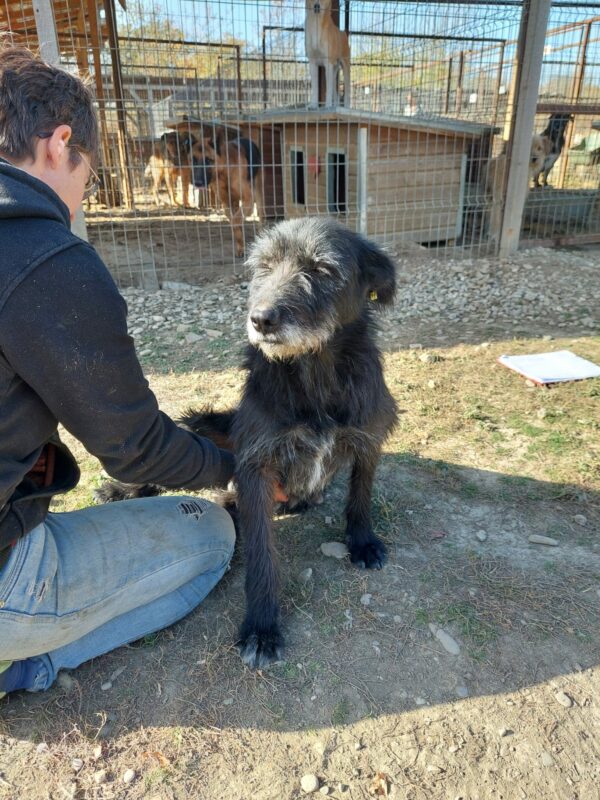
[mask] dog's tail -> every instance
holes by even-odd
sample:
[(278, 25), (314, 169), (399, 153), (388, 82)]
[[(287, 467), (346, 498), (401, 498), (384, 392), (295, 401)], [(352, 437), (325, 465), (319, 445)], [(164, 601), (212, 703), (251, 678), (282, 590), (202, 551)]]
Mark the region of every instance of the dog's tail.
[(231, 431), (236, 410), (230, 410), (222, 412), (214, 411), (211, 406), (206, 406), (200, 409), (189, 409), (181, 416), (179, 421), (181, 425), (202, 436), (214, 442), (219, 448), (233, 451), (233, 444), (231, 438)]

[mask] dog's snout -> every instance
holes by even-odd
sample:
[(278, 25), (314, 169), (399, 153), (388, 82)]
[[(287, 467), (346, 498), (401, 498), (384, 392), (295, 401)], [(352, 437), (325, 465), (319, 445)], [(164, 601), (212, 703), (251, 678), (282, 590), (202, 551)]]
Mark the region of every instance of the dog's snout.
[(251, 312), (250, 317), (253, 326), (259, 333), (267, 333), (274, 332), (279, 328), (280, 322), (280, 315), (277, 309), (272, 307), (264, 307), (255, 309)]

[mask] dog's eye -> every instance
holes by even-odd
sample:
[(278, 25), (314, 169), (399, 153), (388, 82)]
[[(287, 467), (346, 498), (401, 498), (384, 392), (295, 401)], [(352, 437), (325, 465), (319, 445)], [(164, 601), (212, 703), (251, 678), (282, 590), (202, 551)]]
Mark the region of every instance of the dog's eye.
[(306, 265), (306, 271), (310, 273), (322, 275), (327, 275), (331, 273), (331, 269), (330, 265), (325, 262), (317, 261), (309, 261)]

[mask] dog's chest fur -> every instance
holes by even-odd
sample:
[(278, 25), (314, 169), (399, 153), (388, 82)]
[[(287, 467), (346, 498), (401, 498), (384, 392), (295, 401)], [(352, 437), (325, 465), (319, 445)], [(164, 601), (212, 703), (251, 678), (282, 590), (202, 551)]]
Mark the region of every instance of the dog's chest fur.
[(243, 398), (236, 417), (235, 446), (238, 459), (269, 465), (280, 478), (289, 494), (296, 499), (312, 499), (319, 494), (339, 469), (350, 461), (356, 452), (384, 439), (395, 418), (394, 404), (384, 383), (379, 353), (367, 334), (354, 348), (342, 346), (340, 350), (329, 350), (283, 362), (267, 361), (257, 350), (250, 353), (251, 367)]

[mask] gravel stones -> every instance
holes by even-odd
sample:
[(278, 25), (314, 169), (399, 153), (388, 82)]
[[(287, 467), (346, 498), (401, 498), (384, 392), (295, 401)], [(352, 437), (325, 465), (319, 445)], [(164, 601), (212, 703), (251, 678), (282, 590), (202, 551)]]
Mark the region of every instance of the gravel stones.
[(475, 535), (478, 541), (483, 543), (487, 540), (488, 536), (487, 532), (484, 530), (478, 530)]
[(573, 706), (573, 701), (571, 697), (563, 691), (558, 691), (554, 696), (557, 702), (567, 709)]
[(132, 769), (127, 769), (123, 774), (122, 779), (123, 783), (127, 785), (131, 784), (135, 780), (136, 776), (136, 772)]
[(344, 559), (349, 553), (349, 552), (345, 544), (341, 542), (332, 541), (330, 542), (321, 543), (320, 550), (324, 556), (331, 557), (338, 559)]
[(459, 655), (460, 651), (460, 645), (446, 632), (433, 623), (429, 623), (429, 629), (436, 639), (437, 638), (440, 643), (445, 650), (452, 655)]
[(529, 535), (528, 541), (533, 544), (537, 544), (542, 545), (555, 547), (559, 545), (559, 541), (553, 538), (541, 535)]
[(319, 778), (314, 774), (305, 774), (301, 779), (301, 787), (304, 793), (311, 794), (315, 792), (319, 789), (320, 783)]

